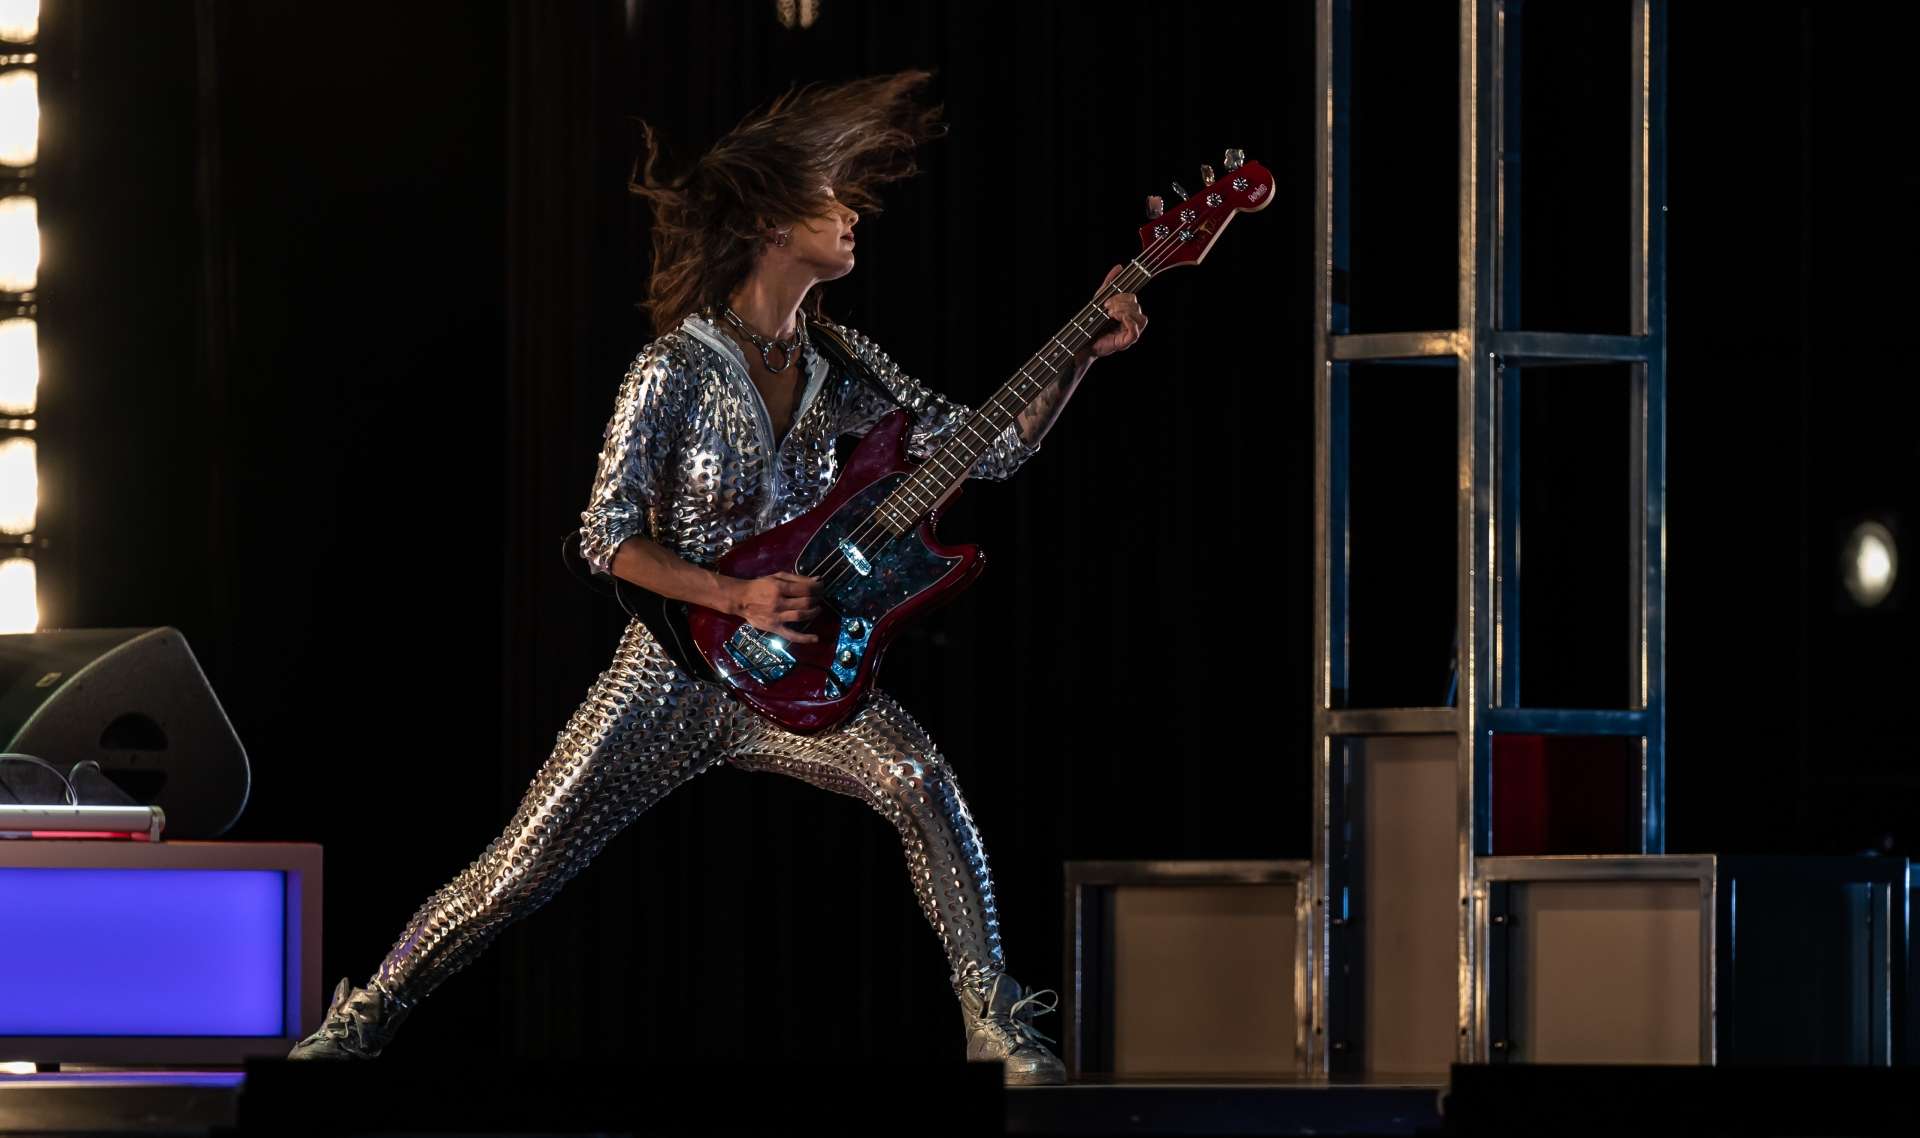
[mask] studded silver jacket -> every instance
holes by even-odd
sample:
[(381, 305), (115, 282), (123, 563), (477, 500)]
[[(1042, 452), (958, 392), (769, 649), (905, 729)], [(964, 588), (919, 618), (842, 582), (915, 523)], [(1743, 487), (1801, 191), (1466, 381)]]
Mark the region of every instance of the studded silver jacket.
[[(646, 344), (628, 370), (609, 423), (581, 530), (581, 555), (596, 572), (608, 572), (615, 551), (630, 536), (645, 535), (690, 562), (710, 565), (742, 540), (790, 520), (816, 505), (837, 478), (836, 439), (865, 431), (897, 405), (915, 415), (907, 452), (921, 460), (963, 424), (972, 412), (913, 379), (863, 334), (835, 325), (893, 400), (808, 346), (799, 363), (806, 381), (787, 435), (775, 441), (771, 420), (738, 347), (723, 331), (700, 315), (689, 315), (677, 329)], [(1010, 425), (971, 473), (974, 478), (1005, 479), (1036, 452)]]

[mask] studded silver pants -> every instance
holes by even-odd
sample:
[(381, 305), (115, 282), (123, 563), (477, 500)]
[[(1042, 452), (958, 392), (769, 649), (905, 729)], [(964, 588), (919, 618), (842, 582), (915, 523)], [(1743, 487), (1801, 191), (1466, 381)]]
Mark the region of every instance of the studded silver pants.
[(719, 686), (690, 676), (667, 655), (643, 623), (633, 620), (611, 664), (570, 719), (503, 832), (467, 867), (421, 905), (371, 981), (403, 1008), (411, 1007), (478, 955), (502, 928), (542, 906), (630, 822), (676, 787), (722, 760), (742, 769), (776, 771), (861, 800), (879, 810), (900, 831), (919, 904), (944, 944), (956, 992), (981, 989), (1004, 968), (993, 890), (979, 834), (950, 769), (925, 733), (890, 697), (876, 691), (859, 713), (835, 730), (811, 736), (793, 735), (750, 710)]

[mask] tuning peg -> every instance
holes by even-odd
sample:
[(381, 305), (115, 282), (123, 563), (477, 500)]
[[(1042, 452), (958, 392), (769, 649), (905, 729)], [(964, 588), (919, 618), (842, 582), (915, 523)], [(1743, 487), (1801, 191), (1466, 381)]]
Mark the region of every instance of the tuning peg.
[(1147, 195), (1146, 200), (1146, 211), (1149, 219), (1158, 218), (1164, 213), (1165, 207), (1164, 199), (1157, 195)]
[(1199, 167), (1202, 180), (1204, 186), (1211, 186), (1216, 179), (1216, 175), (1212, 166), (1208, 164), (1203, 164)]
[(1244, 163), (1245, 159), (1244, 150), (1230, 148), (1225, 150), (1223, 165), (1230, 172), (1239, 169)]
[(1184, 200), (1191, 196), (1177, 181), (1170, 184), (1175, 195)]

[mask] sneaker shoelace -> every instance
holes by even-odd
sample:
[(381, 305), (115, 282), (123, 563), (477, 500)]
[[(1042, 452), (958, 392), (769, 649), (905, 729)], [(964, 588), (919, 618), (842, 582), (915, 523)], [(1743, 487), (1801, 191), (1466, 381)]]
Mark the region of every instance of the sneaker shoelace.
[[(1013, 1003), (1004, 1014), (988, 1014), (980, 1017), (980, 1022), (987, 1026), (994, 1037), (1011, 1051), (1017, 1051), (1023, 1047), (1039, 1047), (1042, 1040), (1049, 1043), (1056, 1042), (1053, 1038), (1039, 1031), (1031, 1022), (1033, 1016), (1057, 1011), (1058, 995), (1054, 990), (1046, 989), (1030, 993)], [(1043, 997), (1054, 996), (1052, 1002), (1041, 1002)]]

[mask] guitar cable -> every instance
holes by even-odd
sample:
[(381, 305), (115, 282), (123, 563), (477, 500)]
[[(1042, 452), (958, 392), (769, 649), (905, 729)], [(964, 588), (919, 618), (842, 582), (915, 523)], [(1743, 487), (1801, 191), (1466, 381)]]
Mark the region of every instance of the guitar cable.
[[(585, 563), (578, 551), (578, 530), (569, 530), (562, 537), (560, 548), (561, 559), (568, 572), (593, 592), (612, 597), (629, 620), (641, 620), (654, 630), (654, 625), (628, 605), (620, 580), (608, 574), (610, 583), (601, 583), (592, 572), (583, 571)], [(700, 659), (681, 636), (678, 626), (667, 614), (664, 606), (669, 602), (663, 596), (660, 600), (662, 618), (659, 623), (672, 638), (678, 650), (678, 660), (684, 663)]]
[(638, 616), (629, 607), (616, 584), (603, 584), (590, 572), (583, 572), (584, 560), (578, 553), (579, 530), (571, 529), (564, 533), (560, 545), (560, 558), (569, 574), (578, 580), (590, 590), (603, 595), (611, 595), (629, 618)]
[[(64, 774), (55, 765), (40, 757), (18, 752), (0, 752), (0, 763), (11, 762), (29, 763), (45, 769), (54, 775), (63, 786), (66, 806), (80, 806), (77, 793), (70, 778), (71, 772)], [(83, 764), (76, 763), (74, 769)]]

